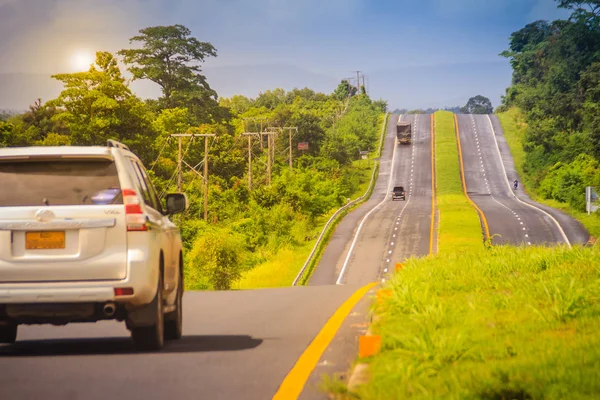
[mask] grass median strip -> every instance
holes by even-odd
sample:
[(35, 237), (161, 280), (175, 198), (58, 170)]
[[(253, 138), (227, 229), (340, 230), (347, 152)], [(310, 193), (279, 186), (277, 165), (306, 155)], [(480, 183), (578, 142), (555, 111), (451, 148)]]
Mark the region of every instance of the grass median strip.
[(459, 157), (454, 126), (454, 116), (451, 112), (440, 111), (435, 113), (435, 142), (437, 189), (437, 198), (440, 220), (438, 238), (440, 253), (461, 251), (471, 249), (478, 249), (482, 247), (482, 231), (478, 215), (463, 192), (459, 162)]

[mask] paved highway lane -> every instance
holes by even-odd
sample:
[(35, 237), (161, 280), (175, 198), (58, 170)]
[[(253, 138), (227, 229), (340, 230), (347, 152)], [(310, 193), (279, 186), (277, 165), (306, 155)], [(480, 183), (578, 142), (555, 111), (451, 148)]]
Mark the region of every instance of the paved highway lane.
[[(514, 194), (521, 200), (542, 209), (554, 217), (560, 224), (571, 244), (584, 244), (588, 242), (590, 235), (581, 223), (563, 212), (548, 206), (532, 201), (520, 185), (521, 190), (514, 191)], [(490, 119), (492, 123), (494, 133), (509, 182), (513, 182), (516, 179), (521, 181), (515, 168), (514, 162), (501, 125), (496, 115), (491, 115)]]
[[(338, 225), (331, 237), (322, 255), (320, 260), (309, 281), (309, 285), (328, 285), (336, 283), (345, 261), (347, 255), (362, 219), (385, 198), (389, 198), (389, 180), (392, 169), (392, 161), (396, 136), (396, 126), (398, 119), (398, 115), (390, 115), (384, 138), (384, 147), (380, 161), (379, 172), (372, 195), (367, 201), (346, 215)], [(366, 283), (379, 279), (376, 272), (369, 277), (365, 278)], [(383, 255), (383, 242), (379, 249)]]
[[(408, 115), (401, 118), (412, 123), (413, 140), (411, 145), (396, 146), (394, 156), (396, 118), (390, 118), (381, 172), (373, 198), (360, 209), (358, 215), (348, 214), (335, 232), (337, 242), (333, 248), (330, 243), (325, 253), (329, 258), (323, 258), (310, 284), (332, 282), (336, 280), (357, 232), (356, 227), (367, 213), (376, 208), (365, 221), (359, 233), (343, 279), (344, 284), (356, 285), (384, 278), (392, 272), (396, 263), (413, 256), (429, 255), (431, 234), (432, 194), (431, 121), (430, 115)], [(301, 400), (327, 399), (325, 395), (317, 389), (323, 374), (341, 377), (344, 381), (348, 378), (347, 374), (357, 355), (357, 336), (366, 333), (369, 321), (369, 303), (374, 294), (373, 290), (369, 296), (364, 298), (353, 310), (319, 361), (300, 397)], [(407, 201), (392, 201), (388, 189), (389, 169), (393, 168), (392, 185), (404, 186), (407, 191)], [(318, 273), (326, 270), (329, 281), (321, 280), (323, 276)], [(437, 236), (433, 234), (433, 250), (435, 253)], [(346, 223), (353, 228), (339, 229)]]
[(286, 375), (315, 336), (335, 311), (357, 288), (350, 286), (320, 286), (244, 291), (212, 292), (187, 292), (184, 299), (184, 337), (179, 341), (169, 342), (161, 353), (136, 354), (123, 323), (105, 322), (94, 324), (74, 324), (63, 327), (39, 326), (21, 326), (17, 344), (13, 346), (0, 345), (0, 399), (16, 399), (128, 399), (268, 399), (273, 396)]
[(413, 137), (412, 149), (409, 155), (405, 149), (401, 154), (396, 170), (396, 184), (405, 184), (409, 189), (406, 205), (398, 212), (395, 218), (393, 234), (390, 243), (394, 241), (396, 245), (390, 247), (392, 261), (397, 262), (413, 256), (423, 256), (437, 251), (437, 237), (436, 220), (434, 224), (432, 233), (432, 214), (435, 219), (435, 212), (432, 212), (433, 191), (432, 180), (432, 150), (431, 115), (411, 115), (403, 117), (412, 123)]
[[(399, 116), (392, 116), (388, 124), (385, 147), (381, 160), (380, 173), (371, 199), (356, 210), (346, 216), (337, 228), (335, 233), (309, 283), (310, 285), (331, 284), (339, 280), (342, 271), (341, 283), (345, 284), (360, 285), (379, 280), (393, 269), (395, 262), (401, 261), (412, 256), (422, 256), (430, 253), (432, 197), (431, 120), (429, 115), (407, 115), (399, 117), (404, 121), (412, 122), (413, 140), (410, 145), (395, 145), (395, 130)], [(407, 201), (392, 201), (390, 191), (393, 186), (404, 186), (407, 192)], [(393, 175), (390, 183), (390, 174), (393, 170)], [(362, 228), (358, 229), (362, 221)], [(435, 247), (435, 236), (433, 242)]]
[(498, 137), (503, 135), (498, 123), (494, 126), (491, 119), (486, 115), (457, 115), (464, 165), (467, 190), (472, 200), (476, 203), (486, 216), (493, 242), (495, 244), (532, 245), (543, 245), (557, 243), (571, 243), (564, 229), (574, 232), (571, 236), (579, 243), (586, 241), (587, 235), (577, 222), (563, 214), (558, 224), (555, 217), (548, 213), (535, 208), (541, 206), (529, 200), (527, 205), (516, 198), (515, 193), (523, 196), (521, 187), (515, 191), (512, 187), (512, 181), (518, 178), (511, 161), (511, 169), (507, 170), (505, 164), (512, 159), (505, 142), (503, 152), (499, 150)]

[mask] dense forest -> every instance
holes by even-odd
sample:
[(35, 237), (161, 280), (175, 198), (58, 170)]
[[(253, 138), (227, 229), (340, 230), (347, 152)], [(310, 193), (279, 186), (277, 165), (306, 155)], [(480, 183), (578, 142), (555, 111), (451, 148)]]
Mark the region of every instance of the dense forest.
[[(108, 139), (116, 139), (128, 145), (145, 163), (161, 195), (178, 190), (179, 183), (178, 164), (179, 142), (172, 134), (210, 134), (207, 154), (203, 138), (181, 138), (182, 170), (181, 188), (190, 198), (191, 206), (186, 215), (175, 220), (181, 225), (186, 251), (186, 285), (190, 288), (226, 289), (245, 272), (273, 257), (281, 250), (301, 246), (318, 235), (317, 219), (344, 204), (360, 183), (360, 175), (353, 165), (362, 151), (375, 150), (379, 136), (379, 123), (387, 105), (385, 101), (372, 101), (364, 92), (344, 81), (330, 94), (316, 93), (309, 89), (269, 90), (252, 99), (242, 96), (220, 99), (202, 74), (201, 64), (209, 57), (216, 57), (217, 51), (211, 44), (198, 41), (185, 26), (176, 25), (144, 28), (130, 41), (132, 48), (119, 51), (116, 55), (98, 51), (95, 63), (85, 72), (53, 75), (65, 88), (56, 99), (34, 102), (28, 111), (20, 115), (3, 114), (0, 120), (0, 146), (57, 145), (105, 145)], [(160, 86), (163, 94), (158, 99), (142, 100), (133, 93), (118, 64), (119, 55), (134, 79), (147, 79)], [(208, 194), (203, 191), (205, 154), (208, 161)], [(251, 183), (248, 178), (249, 152), (252, 156)], [(209, 196), (205, 221), (204, 196)]]
[(569, 20), (537, 21), (529, 24), (511, 35), (509, 48), (501, 54), (509, 59), (513, 69), (512, 86), (508, 88), (499, 112), (516, 106), (523, 112), (527, 126), (524, 147), (526, 158), (524, 168), (527, 181), (542, 197), (568, 203), (580, 211), (585, 210), (585, 186), (600, 186), (600, 1), (558, 0), (558, 7), (571, 10)]

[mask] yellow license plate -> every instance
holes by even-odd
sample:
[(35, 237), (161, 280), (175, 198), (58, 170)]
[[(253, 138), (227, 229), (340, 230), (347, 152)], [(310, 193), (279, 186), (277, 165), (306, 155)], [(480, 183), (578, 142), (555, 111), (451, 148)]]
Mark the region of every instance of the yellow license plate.
[(45, 249), (65, 249), (65, 231), (58, 231), (56, 232), (26, 232), (26, 250)]

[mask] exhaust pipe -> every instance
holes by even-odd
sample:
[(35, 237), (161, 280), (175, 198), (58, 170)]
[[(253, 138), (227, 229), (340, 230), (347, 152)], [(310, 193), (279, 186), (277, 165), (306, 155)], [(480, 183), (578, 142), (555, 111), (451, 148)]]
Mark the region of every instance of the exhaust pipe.
[(116, 307), (115, 303), (106, 303), (103, 308), (103, 312), (104, 316), (109, 317), (115, 316), (114, 315), (116, 311)]

